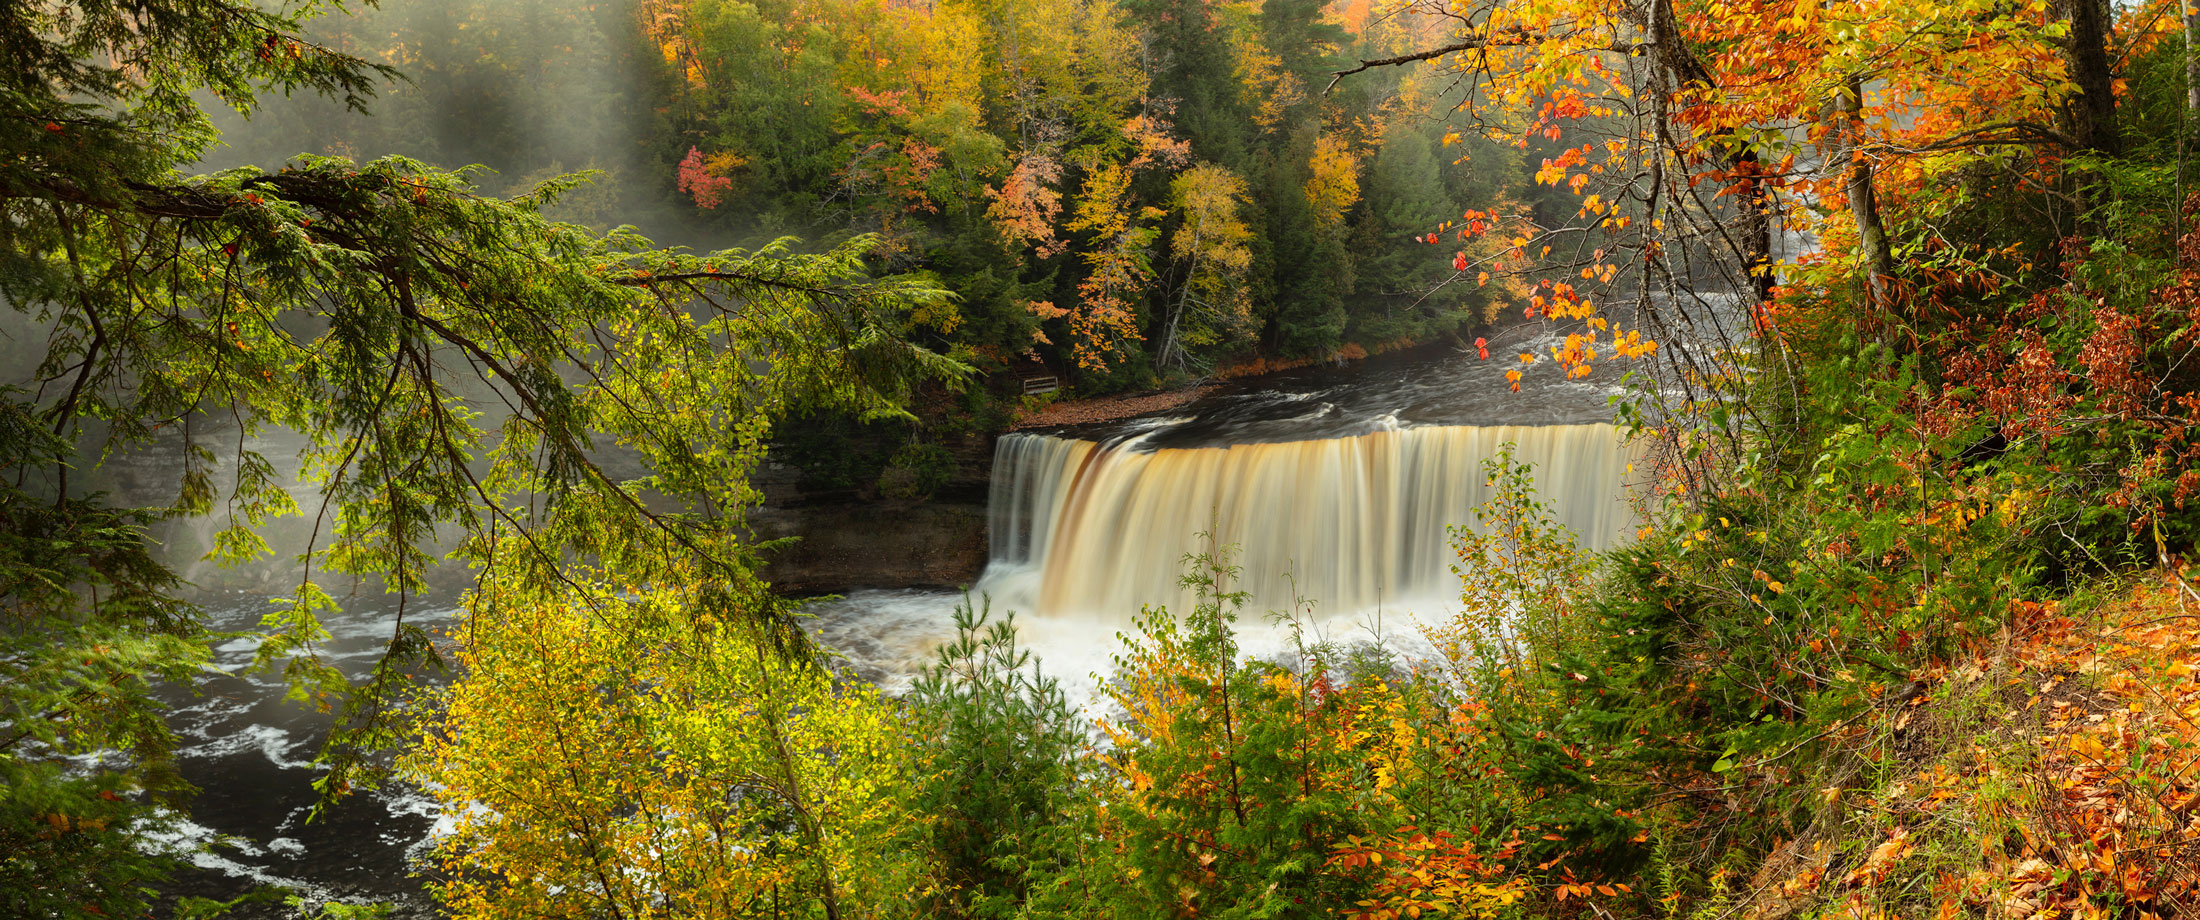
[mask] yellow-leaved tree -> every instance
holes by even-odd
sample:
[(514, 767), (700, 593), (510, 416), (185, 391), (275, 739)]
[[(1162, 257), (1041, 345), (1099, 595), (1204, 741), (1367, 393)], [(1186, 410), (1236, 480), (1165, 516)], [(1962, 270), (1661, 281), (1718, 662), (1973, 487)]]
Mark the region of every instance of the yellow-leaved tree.
[(898, 711), (867, 684), (842, 680), (766, 635), (739, 608), (776, 602), (766, 594), (577, 581), (563, 598), (523, 597), (486, 585), (469, 600), (474, 609), (456, 655), (465, 677), (441, 693), (442, 721), (405, 765), (452, 816), (428, 860), (433, 886), (455, 918), (821, 917), (830, 920), (914, 915), (927, 887), (921, 816), (909, 814), (894, 796), (916, 767)]
[(1249, 205), (1244, 181), (1224, 166), (1202, 163), (1178, 175), (1171, 183), (1171, 205), (1181, 221), (1170, 241), (1170, 249), (1184, 275), (1171, 304), (1158, 361), (1165, 366), (1185, 364), (1192, 359), (1188, 349), (1215, 344), (1230, 336), (1256, 332), (1247, 276), (1252, 264), (1252, 231), (1242, 216)]
[(1083, 166), (1088, 176), (1068, 230), (1088, 235), (1091, 242), (1082, 256), (1089, 273), (1078, 287), (1079, 305), (1068, 314), (1073, 350), (1080, 367), (1101, 372), (1132, 354), (1140, 338), (1138, 308), (1154, 279), (1149, 248), (1159, 230), (1151, 223), (1162, 215), (1158, 209), (1137, 206), (1131, 194), (1131, 183), (1139, 163), (1119, 164), (1088, 150)]
[(1318, 139), (1314, 154), (1309, 164), (1310, 175), (1305, 184), (1304, 192), (1315, 222), (1326, 232), (1337, 232), (1342, 226), (1349, 210), (1359, 199), (1358, 162), (1346, 138), (1333, 133), (1325, 133)]

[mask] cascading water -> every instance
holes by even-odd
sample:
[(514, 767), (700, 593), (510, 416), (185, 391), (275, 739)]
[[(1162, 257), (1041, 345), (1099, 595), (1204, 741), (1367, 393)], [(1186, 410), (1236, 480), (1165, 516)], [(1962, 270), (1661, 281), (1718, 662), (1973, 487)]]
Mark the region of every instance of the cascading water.
[[(1089, 696), (1119, 645), (1115, 637), (1146, 604), (1186, 610), (1196, 598), (1180, 584), (1188, 555), (1227, 549), (1239, 573), (1228, 587), (1250, 595), (1240, 620), (1240, 647), (1254, 656), (1281, 651), (1291, 631), (1266, 629), (1270, 611), (1289, 611), (1318, 639), (1379, 641), (1408, 656), (1421, 640), (1414, 622), (1433, 623), (1457, 607), (1459, 594), (1449, 527), (1475, 525), (1474, 509), (1492, 495), (1482, 463), (1511, 443), (1515, 461), (1532, 465), (1538, 498), (1588, 549), (1609, 549), (1632, 531), (1626, 487), (1633, 453), (1613, 424), (1611, 400), (1627, 393), (1610, 381), (1575, 380), (1547, 359), (1503, 363), (1427, 351), (1348, 367), (1309, 367), (1209, 396), (1170, 414), (1049, 432), (1007, 434), (996, 443), (989, 501), (990, 565), (968, 594), (971, 603), (1015, 614), (1020, 639), (1073, 694)], [(929, 664), (936, 644), (953, 636), (949, 610), (965, 596), (957, 591), (898, 589), (861, 591), (814, 605), (813, 631), (867, 677), (894, 689)], [(1557, 340), (1502, 334), (1492, 347), (1538, 355)], [(1518, 368), (1526, 385), (1515, 393), (1504, 374)]]
[[(1149, 603), (1184, 610), (1193, 600), (1178, 584), (1186, 555), (1234, 544), (1239, 588), (1252, 594), (1238, 637), (1246, 655), (1271, 656), (1292, 640), (1259, 615), (1309, 599), (1316, 611), (1304, 624), (1317, 640), (1371, 638), (1408, 657), (1419, 652), (1412, 620), (1434, 621), (1457, 603), (1447, 527), (1468, 524), (1490, 490), (1480, 464), (1510, 441), (1516, 460), (1533, 464), (1539, 494), (1588, 547), (1608, 547), (1628, 531), (1623, 486), (1629, 457), (1604, 401), (1614, 390), (1563, 378), (1546, 363), (1524, 365), (1535, 387), (1511, 394), (1494, 362), (1406, 357), (1380, 366), (1297, 371), (1184, 408), (1176, 418), (1135, 420), (1071, 433), (1011, 434), (997, 444), (991, 499), (992, 564), (972, 593), (989, 597), (993, 611), (1015, 610), (1021, 641), (1074, 699), (1092, 701), (1130, 616)], [(182, 770), (206, 789), (193, 811), (197, 836), (175, 842), (186, 847), (222, 836), (228, 847), (189, 855), (203, 871), (179, 883), (178, 892), (232, 898), (251, 882), (277, 881), (306, 887), (314, 896), (396, 901), (399, 917), (433, 915), (407, 865), (439, 818), (423, 799), (399, 787), (352, 800), (308, 824), (316, 770), (307, 761), (329, 718), (286, 700), (279, 677), (242, 672), (254, 645), (241, 639), (217, 649), (216, 664), (234, 675), (209, 679), (202, 696), (173, 692)], [(813, 606), (812, 632), (868, 678), (896, 690), (931, 663), (935, 647), (954, 633), (950, 612), (961, 592), (906, 589), (863, 591)], [(359, 676), (371, 665), (396, 616), (392, 606), (360, 597), (333, 620), (322, 654)], [(268, 608), (262, 596), (297, 577), (193, 569), (203, 586), (240, 589), (233, 603), (208, 602), (217, 628), (248, 630)], [(172, 464), (109, 469), (154, 501), (179, 475)], [(178, 530), (167, 535), (195, 557), (207, 536)], [(309, 529), (270, 538), (294, 551)], [(448, 604), (430, 604), (429, 621), (451, 622)]]
[(1228, 546), (1250, 609), (1283, 611), (1302, 598), (1328, 612), (1352, 612), (1394, 607), (1432, 611), (1457, 596), (1447, 527), (1474, 521), (1473, 510), (1493, 493), (1481, 464), (1512, 444), (1514, 460), (1531, 464), (1557, 518), (1592, 549), (1615, 544), (1627, 521), (1622, 488), (1629, 460), (1619, 431), (1608, 424), (1541, 426), (1431, 426), (1314, 440), (1145, 450), (1138, 436), (1116, 445), (1045, 435), (1020, 434), (1003, 437), (996, 448), (991, 513), (992, 560), (978, 588), (1000, 606), (1043, 617), (1091, 617), (1119, 623), (1145, 604), (1187, 608), (1195, 599), (1179, 582), (1188, 555)]

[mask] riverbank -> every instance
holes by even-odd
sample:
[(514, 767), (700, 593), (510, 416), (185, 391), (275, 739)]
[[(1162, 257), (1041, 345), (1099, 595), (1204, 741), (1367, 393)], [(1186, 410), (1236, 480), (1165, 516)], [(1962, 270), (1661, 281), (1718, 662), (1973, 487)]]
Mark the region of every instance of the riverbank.
[(1146, 392), (1060, 400), (1019, 416), (1006, 430), (1013, 431), (1107, 423), (1179, 408), (1233, 386), (1244, 386), (1265, 377), (1321, 366), (1353, 366), (1376, 357), (1454, 347), (1443, 340), (1418, 342), (1402, 339), (1367, 347), (1351, 343), (1325, 356), (1290, 358), (1258, 357), (1216, 369), (1212, 375), (1187, 385)]
[(1013, 431), (1111, 422), (1180, 407), (1218, 391), (1224, 384), (1208, 382), (1185, 387), (1146, 393), (1063, 400), (1046, 405), (1037, 411), (1020, 415), (1007, 429)]

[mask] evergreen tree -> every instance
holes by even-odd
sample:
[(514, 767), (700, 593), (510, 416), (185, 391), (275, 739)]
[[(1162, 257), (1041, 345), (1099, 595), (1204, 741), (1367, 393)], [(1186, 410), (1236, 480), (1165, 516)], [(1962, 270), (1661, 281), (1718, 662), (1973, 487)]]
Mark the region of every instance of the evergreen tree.
[[(245, 167), (203, 177), (181, 174), (217, 137), (195, 92), (250, 112), (266, 90), (314, 92), (362, 109), (391, 68), (303, 39), (304, 12), (233, 0), (80, 0), (10, 8), (0, 16), (0, 296), (49, 343), (29, 386), (0, 393), (0, 606), (10, 617), (0, 656), (0, 881), (10, 915), (67, 916), (139, 913), (156, 863), (136, 854), (161, 820), (152, 805), (182, 792), (165, 760), (173, 741), (146, 693), (155, 678), (189, 683), (211, 637), (146, 544), (145, 527), (160, 518), (224, 513), (216, 558), (235, 563), (270, 553), (257, 525), (299, 510), (281, 470), (242, 436), (279, 427), (303, 434), (302, 475), (327, 500), (323, 535), (300, 554), (308, 579), (266, 619), (258, 657), (343, 714), (321, 785), (334, 794), (373, 774), (356, 752), (411, 737), (393, 705), (408, 672), (436, 654), (417, 627), (399, 628), (368, 685), (355, 689), (311, 652), (335, 603), (316, 577), (374, 578), (395, 592), (421, 591), (438, 526), (466, 533), (456, 554), (513, 597), (555, 596), (582, 559), (635, 585), (673, 581), (696, 593), (702, 614), (745, 623), (787, 651), (800, 637), (765, 603), (734, 524), (752, 496), (744, 482), (775, 416), (803, 404), (889, 414), (912, 378), (956, 368), (898, 338), (906, 314), (944, 300), (929, 282), (871, 277), (862, 238), (828, 253), (797, 257), (782, 247), (700, 254), (660, 250), (628, 231), (601, 236), (543, 219), (540, 208), (576, 183), (568, 178), (509, 202), (478, 196), (468, 178), (396, 157), (365, 163), (309, 156), (274, 171)], [(111, 506), (76, 470), (101, 456), (180, 449), (184, 466), (172, 504), (146, 510)], [(648, 475), (632, 483), (611, 479), (597, 459), (612, 442), (634, 451)], [(488, 420), (464, 398), (483, 382), (512, 409)], [(226, 420), (221, 454), (204, 434), (214, 418)], [(91, 757), (91, 771), (61, 770), (67, 757)]]
[(1252, 119), (1238, 95), (1228, 38), (1209, 4), (1198, 0), (1141, 0), (1129, 6), (1149, 37), (1155, 64), (1151, 93), (1165, 108), (1165, 115), (1191, 143), (1193, 156), (1235, 169), (1245, 165), (1252, 143)]
[(1431, 303), (1422, 295), (1450, 273), (1450, 265), (1437, 254), (1443, 251), (1422, 240), (1444, 221), (1456, 218), (1462, 209), (1449, 198), (1429, 136), (1407, 124), (1386, 131), (1369, 171), (1365, 218), (1353, 229), (1350, 248), (1354, 252), (1359, 290), (1368, 305), (1356, 320), (1355, 331), (1366, 338), (1380, 340), (1419, 335), (1432, 331), (1422, 326), (1423, 320), (1457, 316), (1442, 305), (1458, 303), (1457, 295)]
[(1343, 28), (1328, 21), (1324, 0), (1264, 0), (1260, 8), (1260, 22), (1263, 41), (1268, 49), (1279, 58), (1282, 68), (1304, 86), (1319, 89), (1329, 82), (1328, 73), (1334, 69), (1331, 58), (1348, 36)]
[(695, 100), (697, 118), (709, 128), (713, 149), (728, 151), (745, 164), (747, 201), (769, 233), (803, 227), (816, 220), (817, 207), (833, 192), (833, 175), (845, 163), (834, 123), (845, 103), (835, 76), (833, 38), (822, 27), (768, 13), (754, 5), (733, 0), (708, 0), (690, 7), (695, 61), (709, 90)]
[(1347, 321), (1346, 298), (1352, 289), (1353, 275), (1349, 254), (1344, 250), (1340, 214), (1335, 222), (1322, 219), (1306, 190), (1316, 177), (1313, 164), (1319, 146), (1314, 125), (1300, 126), (1289, 152), (1269, 168), (1269, 233), (1274, 255), (1274, 284), (1273, 343), (1278, 350), (1289, 355), (1319, 354), (1341, 344)]

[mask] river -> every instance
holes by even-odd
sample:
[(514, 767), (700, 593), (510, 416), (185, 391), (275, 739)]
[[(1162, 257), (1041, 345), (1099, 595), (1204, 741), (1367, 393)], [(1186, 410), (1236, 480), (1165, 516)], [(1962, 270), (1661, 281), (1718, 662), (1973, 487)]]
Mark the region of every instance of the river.
[[(997, 446), (990, 503), (991, 562), (970, 597), (1017, 613), (1021, 638), (1078, 699), (1088, 699), (1139, 605), (1189, 603), (1177, 581), (1185, 554), (1229, 545), (1250, 599), (1244, 647), (1255, 656), (1280, 648), (1287, 636), (1264, 612), (1290, 610), (1321, 639), (1385, 643), (1408, 656), (1418, 650), (1417, 621), (1443, 612), (1457, 589), (1445, 527), (1472, 521), (1472, 508), (1489, 495), (1479, 465), (1507, 442), (1538, 468), (1540, 493), (1590, 547), (1622, 541), (1630, 519), (1623, 485), (1633, 470), (1610, 404), (1622, 392), (1610, 368), (1587, 380), (1564, 380), (1548, 358), (1523, 365), (1516, 355), (1544, 351), (1549, 341), (1499, 341), (1490, 359), (1441, 351), (1289, 372), (1240, 383), (1162, 415), (1073, 429), (1006, 435)], [(214, 676), (196, 693), (171, 690), (183, 773), (199, 787), (188, 832), (172, 842), (196, 867), (174, 886), (176, 893), (229, 898), (258, 883), (295, 887), (311, 899), (391, 902), (398, 917), (433, 916), (433, 904), (407, 867), (432, 834), (437, 817), (427, 797), (403, 786), (359, 793), (311, 821), (313, 757), (329, 719), (285, 698), (278, 677), (240, 675), (254, 648), (242, 639), (219, 648)], [(865, 678), (897, 689), (927, 663), (963, 593), (879, 587), (811, 604), (813, 633)], [(356, 675), (364, 673), (389, 635), (395, 604), (377, 595), (347, 602), (322, 653)], [(267, 609), (265, 597), (240, 593), (207, 605), (216, 629), (247, 630)], [(453, 621), (453, 597), (410, 606), (407, 619), (433, 628)], [(248, 907), (240, 917), (292, 916), (287, 907)], [(1522, 392), (1509, 391), (1507, 369), (1524, 371)]]

